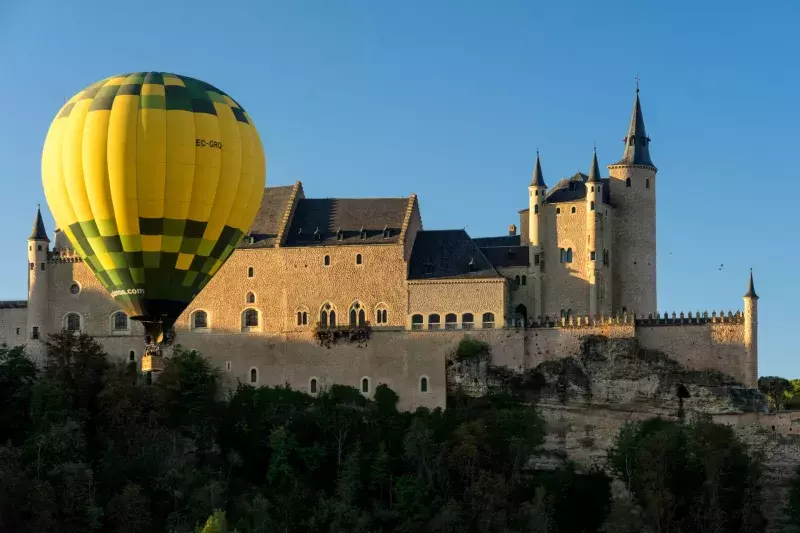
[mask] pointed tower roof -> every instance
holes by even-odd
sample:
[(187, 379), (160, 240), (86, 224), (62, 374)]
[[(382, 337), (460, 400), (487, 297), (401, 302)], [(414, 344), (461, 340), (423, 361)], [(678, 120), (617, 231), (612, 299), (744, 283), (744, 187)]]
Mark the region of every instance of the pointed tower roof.
[(651, 159), (649, 152), (650, 139), (646, 133), (639, 95), (638, 82), (636, 92), (632, 115), (628, 132), (626, 137), (624, 138), (625, 146), (623, 158), (615, 165), (641, 165), (655, 167)]
[(50, 242), (46, 232), (43, 220), (41, 214), (40, 206), (37, 206), (37, 212), (36, 217), (33, 224), (32, 232), (28, 240), (45, 241)]
[(752, 270), (751, 268), (750, 274), (749, 285), (747, 293), (742, 297), (746, 298), (750, 298), (756, 300), (759, 298), (755, 291), (754, 286), (753, 275)]
[(537, 156), (533, 175), (532, 180), (530, 185), (537, 187), (547, 187), (544, 181), (540, 163), (540, 159), (538, 149), (537, 151)]
[(600, 182), (600, 172), (596, 152), (596, 147), (593, 154), (593, 156), (588, 179), (586, 183), (593, 183)]

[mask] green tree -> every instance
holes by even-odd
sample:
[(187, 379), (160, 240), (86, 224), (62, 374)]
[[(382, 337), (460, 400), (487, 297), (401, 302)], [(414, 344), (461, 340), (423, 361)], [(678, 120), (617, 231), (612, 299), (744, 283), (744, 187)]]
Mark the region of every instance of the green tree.
[(640, 506), (648, 526), (657, 531), (688, 531), (698, 527), (700, 531), (719, 532), (761, 531), (764, 525), (760, 514), (757, 488), (760, 471), (758, 461), (751, 457), (731, 428), (702, 420), (686, 425), (671, 421), (655, 419), (642, 422), (625, 424), (608, 453), (609, 464), (615, 473), (624, 481)]
[(37, 371), (35, 363), (27, 357), (23, 347), (8, 348), (4, 346), (0, 348), (0, 443), (4, 443), (10, 440), (15, 443), (19, 443), (23, 439), (30, 426), (30, 410), (33, 388), (37, 375)]
[(792, 389), (792, 386), (788, 379), (774, 376), (765, 376), (758, 379), (758, 387), (767, 397), (776, 410), (781, 410), (786, 398), (786, 393)]

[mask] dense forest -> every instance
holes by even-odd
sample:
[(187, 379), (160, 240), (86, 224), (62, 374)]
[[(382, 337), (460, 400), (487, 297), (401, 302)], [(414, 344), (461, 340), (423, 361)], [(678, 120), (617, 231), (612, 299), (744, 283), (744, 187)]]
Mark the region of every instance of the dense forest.
[[(607, 470), (586, 469), (560, 460), (557, 468), (535, 468), (544, 452), (545, 424), (536, 409), (509, 394), (476, 400), (455, 395), (448, 410), (398, 412), (396, 393), (380, 385), (370, 400), (353, 388), (336, 385), (314, 397), (288, 388), (239, 386), (225, 391), (213, 366), (199, 353), (177, 348), (158, 379), (149, 384), (133, 364), (112, 363), (93, 338), (63, 333), (49, 337), (49, 365), (39, 371), (20, 348), (0, 348), (0, 532), (255, 532), (322, 532), (575, 533), (601, 530), (619, 532), (762, 532), (759, 494), (760, 464), (728, 428), (700, 420), (684, 423), (659, 419), (624, 426), (608, 454)], [(611, 472), (632, 498), (612, 499), (612, 480), (605, 472)]]

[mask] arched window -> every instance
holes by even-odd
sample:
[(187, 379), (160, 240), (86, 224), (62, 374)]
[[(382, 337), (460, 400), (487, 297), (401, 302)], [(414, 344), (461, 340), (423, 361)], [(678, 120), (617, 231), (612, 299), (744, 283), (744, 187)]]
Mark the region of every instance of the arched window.
[(298, 311), (297, 314), (297, 326), (304, 326), (308, 324), (308, 315), (307, 311), (302, 310), (304, 311)]
[(490, 329), (494, 328), (495, 317), (493, 313), (489, 312), (485, 312), (487, 313), (483, 313), (482, 320), (482, 328), (486, 329)]
[(558, 214), (556, 215), (561, 214), (561, 211), (560, 207), (557, 207), (556, 210), (556, 214)]
[(440, 314), (430, 314), (428, 318), (428, 330), (436, 330), (440, 329), (441, 325), (440, 320)]
[(363, 377), (361, 380), (361, 390), (362, 394), (369, 394), (370, 392), (370, 381), (368, 377)]
[(254, 267), (250, 266), (247, 270), (247, 277), (249, 278), (253, 278), (254, 276)]
[(412, 330), (422, 330), (423, 328), (423, 324), (424, 320), (423, 315), (420, 314), (416, 314), (412, 316)]
[(594, 186), (591, 187), (591, 192), (594, 192)]
[(419, 384), (420, 388), (420, 392), (424, 393), (428, 392), (428, 379), (425, 375), (420, 378), (420, 382)]
[(536, 191), (535, 189), (535, 196), (538, 196), (539, 194), (538, 188)]
[(522, 275), (521, 278), (521, 285), (525, 286), (527, 282), (527, 280), (526, 275)]
[(349, 323), (351, 327), (363, 327), (366, 325), (365, 320), (365, 312), (363, 308), (359, 302), (352, 303), (349, 313)]
[(254, 293), (252, 292), (248, 292), (246, 296), (246, 303), (250, 304), (254, 304), (256, 301), (256, 297)]
[(335, 327), (336, 323), (336, 315), (335, 311), (330, 303), (326, 303), (321, 307), (320, 314), (320, 327), (323, 328), (331, 327)]
[(626, 180), (626, 187), (631, 187), (631, 180), (632, 179), (628, 178)]
[(192, 329), (204, 329), (208, 327), (208, 315), (205, 311), (199, 310), (193, 313), (192, 318)]
[(568, 248), (566, 254), (567, 257), (566, 258), (568, 263), (572, 263), (573, 259), (573, 253), (571, 248)]
[(246, 309), (243, 313), (243, 328), (246, 329), (255, 328), (259, 326), (259, 315), (257, 309)]
[(651, 188), (650, 187), (650, 183), (649, 178), (645, 180), (645, 184), (647, 189)]
[(572, 207), (571, 208), (571, 214), (575, 214), (576, 212), (576, 207), (574, 206)]
[(112, 320), (112, 327), (114, 331), (128, 331), (128, 317), (123, 311), (119, 311), (114, 314)]
[(361, 265), (362, 263), (362, 256), (359, 252), (359, 254), (356, 254), (356, 265)]
[(331, 259), (329, 255), (325, 255), (324, 258), (324, 266), (330, 266), (331, 262)]
[(448, 313), (445, 317), (445, 329), (457, 329), (457, 315), (453, 313)]
[(472, 313), (463, 313), (462, 316), (462, 329), (469, 330), (474, 329), (474, 318)]
[(251, 367), (249, 371), (249, 380), (250, 384), (257, 384), (258, 382), (258, 369), (255, 367)]
[(534, 214), (538, 214), (539, 212), (539, 207), (540, 206), (536, 205), (534, 207)]
[(514, 283), (515, 287), (518, 287), (520, 284), (520, 276), (518, 275), (516, 275), (514, 279)]
[(380, 325), (388, 325), (388, 313), (387, 308), (386, 310), (382, 303), (376, 311), (376, 323)]
[(70, 293), (73, 295), (77, 295), (80, 291), (80, 285), (76, 283), (72, 283), (70, 287)]
[(592, 201), (590, 203), (590, 210), (593, 211), (595, 210), (595, 203), (596, 202)]
[(135, 362), (136, 360), (135, 352), (134, 350), (130, 350), (129, 355), (129, 362)]
[(80, 331), (81, 327), (81, 320), (80, 316), (76, 313), (68, 313), (65, 318), (65, 327), (68, 331), (75, 332)]
[(311, 378), (309, 382), (309, 393), (313, 395), (317, 393), (318, 389), (318, 380), (315, 378)]

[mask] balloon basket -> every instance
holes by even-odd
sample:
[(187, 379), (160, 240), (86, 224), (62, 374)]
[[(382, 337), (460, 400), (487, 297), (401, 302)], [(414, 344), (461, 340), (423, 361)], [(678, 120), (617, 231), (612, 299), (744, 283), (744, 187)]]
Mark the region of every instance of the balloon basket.
[(146, 347), (145, 353), (141, 361), (142, 372), (149, 373), (158, 373), (164, 370), (164, 359), (161, 353), (160, 346), (151, 344)]

